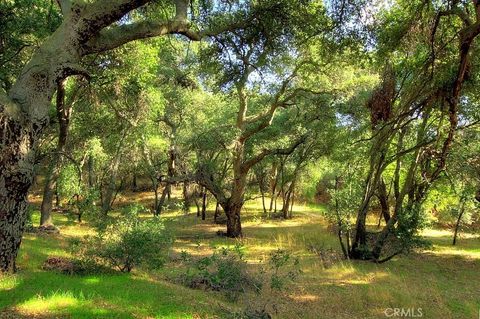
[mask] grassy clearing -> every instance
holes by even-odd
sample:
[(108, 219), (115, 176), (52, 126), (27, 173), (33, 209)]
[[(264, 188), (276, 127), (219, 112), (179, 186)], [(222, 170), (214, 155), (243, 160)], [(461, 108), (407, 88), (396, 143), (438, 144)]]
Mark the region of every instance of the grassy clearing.
[[(277, 296), (246, 294), (235, 304), (228, 302), (221, 293), (189, 289), (172, 283), (166, 279), (176, 272), (177, 264), (172, 262), (156, 273), (137, 270), (130, 274), (115, 274), (92, 276), (69, 276), (41, 270), (41, 265), (48, 256), (68, 256), (68, 239), (77, 236), (82, 236), (92, 231), (88, 224), (78, 224), (61, 215), (55, 215), (55, 223), (61, 228), (61, 235), (26, 234), (18, 261), (20, 272), (16, 275), (0, 279), (0, 309), (4, 309), (3, 316), (10, 318), (226, 318), (229, 312), (246, 307), (255, 307), (275, 298), (278, 318), (385, 318), (385, 308), (422, 308), (424, 318), (477, 318), (480, 305), (480, 239), (472, 235), (462, 235), (456, 248), (451, 246), (451, 233), (446, 231), (429, 230), (424, 233), (433, 243), (433, 249), (397, 258), (385, 264), (377, 265), (367, 262), (354, 262), (342, 261), (331, 264), (325, 263), (308, 248), (312, 246), (339, 252), (335, 236), (329, 232), (320, 212), (325, 207), (307, 206), (295, 206), (293, 220), (267, 220), (260, 212), (258, 203), (250, 203), (244, 211), (244, 230), (246, 237), (240, 241), (244, 247), (249, 266), (253, 269), (273, 251), (278, 248), (288, 249), (300, 258), (303, 273), (282, 297)], [(211, 223), (212, 212), (204, 223), (192, 213), (186, 215), (176, 212), (169, 212), (163, 215), (175, 230), (177, 239), (172, 250), (172, 256), (184, 250), (194, 255), (207, 255), (219, 247), (234, 246), (238, 241), (216, 236), (216, 231), (225, 227)]]

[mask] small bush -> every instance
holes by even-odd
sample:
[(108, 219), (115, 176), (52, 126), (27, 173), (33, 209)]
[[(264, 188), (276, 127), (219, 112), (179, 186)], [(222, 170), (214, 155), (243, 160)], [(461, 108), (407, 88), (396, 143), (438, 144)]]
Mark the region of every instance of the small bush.
[(295, 280), (301, 273), (299, 265), (299, 259), (293, 256), (287, 251), (282, 249), (278, 249), (270, 254), (270, 257), (268, 262), (272, 272), (270, 280), (270, 286), (272, 290), (283, 290), (287, 285)]
[(240, 294), (250, 288), (259, 291), (260, 287), (260, 282), (250, 275), (246, 269), (246, 263), (240, 246), (237, 246), (233, 249), (229, 249), (223, 248), (209, 256), (198, 259), (193, 259), (184, 252), (182, 252), (182, 259), (187, 265), (187, 269), (179, 278), (181, 283), (191, 288), (211, 289), (217, 291), (223, 291), (230, 300), (236, 300)]
[(287, 288), (295, 281), (301, 273), (300, 265), (298, 258), (292, 256), (290, 252), (282, 249), (278, 249), (275, 251), (271, 252), (266, 263), (259, 273), (261, 279), (262, 285), (260, 285), (259, 296), (258, 298), (249, 299), (248, 305), (241, 311), (233, 314), (232, 318), (237, 319), (264, 319), (273, 318), (272, 314), (278, 314), (279, 309), (285, 301)]
[[(156, 218), (141, 221), (135, 213), (127, 212), (115, 221), (111, 222), (95, 236), (87, 238), (80, 244), (74, 246), (75, 255), (84, 263), (90, 263), (92, 262), (104, 264), (124, 272), (130, 272), (134, 267), (141, 266), (152, 269), (162, 266), (166, 259), (166, 254), (168, 247), (173, 243), (173, 238), (167, 230), (161, 220)], [(136, 207), (131, 210), (135, 211)]]

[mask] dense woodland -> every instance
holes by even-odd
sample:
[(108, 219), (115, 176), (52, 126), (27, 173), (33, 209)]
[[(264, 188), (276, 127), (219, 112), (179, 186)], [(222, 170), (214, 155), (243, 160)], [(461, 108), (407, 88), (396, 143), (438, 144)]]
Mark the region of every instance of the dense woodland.
[[(0, 317), (13, 318), (376, 318), (388, 317), (474, 318), (479, 312), (480, 220), (480, 58), (480, 0), (273, 0), (251, 1), (219, 0), (2, 0), (0, 4), (0, 273)], [(117, 278), (119, 290), (130, 285), (146, 293), (166, 289), (173, 297), (157, 308), (133, 301), (132, 308), (120, 308), (131, 300), (122, 295), (107, 299), (108, 291), (85, 297), (89, 290), (81, 280), (113, 281)], [(322, 290), (325, 283), (338, 290), (351, 280), (364, 281), (374, 292)], [(219, 303), (211, 307), (198, 305), (211, 298)], [(139, 277), (156, 283), (137, 287)], [(84, 310), (100, 302), (96, 313)], [(404, 279), (393, 279), (403, 266)], [(61, 294), (47, 294), (49, 285)], [(438, 306), (428, 306), (434, 294)], [(349, 294), (354, 301), (342, 308)], [(70, 287), (56, 286), (62, 281), (70, 282)], [(394, 293), (400, 285), (404, 295)]]

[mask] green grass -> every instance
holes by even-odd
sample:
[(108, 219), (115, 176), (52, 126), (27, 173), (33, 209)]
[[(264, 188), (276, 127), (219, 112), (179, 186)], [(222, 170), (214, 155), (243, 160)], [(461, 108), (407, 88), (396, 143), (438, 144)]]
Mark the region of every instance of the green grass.
[(277, 312), (269, 308), (276, 318), (385, 318), (385, 308), (422, 308), (424, 318), (477, 318), (480, 307), (480, 238), (473, 236), (463, 236), (456, 247), (450, 246), (451, 234), (444, 231), (428, 231), (424, 233), (433, 243), (433, 249), (396, 258), (387, 263), (379, 265), (367, 262), (354, 262), (342, 261), (327, 265), (307, 248), (311, 245), (339, 250), (336, 237), (329, 232), (320, 212), (326, 208), (321, 206), (296, 206), (293, 220), (271, 220), (262, 214), (257, 203), (249, 203), (243, 215), (245, 238), (238, 240), (215, 236), (216, 231), (225, 227), (211, 223), (212, 211), (204, 222), (196, 218), (194, 212), (187, 215), (170, 211), (163, 216), (170, 219), (168, 226), (175, 229), (177, 239), (172, 249), (172, 255), (185, 251), (198, 256), (209, 255), (215, 248), (235, 245), (238, 241), (243, 245), (251, 271), (255, 270), (261, 260), (265, 260), (270, 252), (278, 248), (288, 249), (300, 258), (303, 274), (281, 296), (246, 294), (234, 305), (218, 292), (189, 289), (166, 280), (178, 268), (176, 263), (168, 263), (161, 271), (149, 272), (139, 269), (130, 274), (113, 274), (93, 276), (70, 276), (42, 270), (41, 265), (48, 256), (68, 256), (68, 239), (93, 232), (87, 224), (78, 224), (61, 215), (55, 215), (55, 223), (62, 229), (59, 235), (25, 234), (18, 263), (20, 269), (17, 275), (0, 278), (0, 310), (19, 318), (225, 318), (229, 312), (247, 307), (254, 307), (275, 299)]

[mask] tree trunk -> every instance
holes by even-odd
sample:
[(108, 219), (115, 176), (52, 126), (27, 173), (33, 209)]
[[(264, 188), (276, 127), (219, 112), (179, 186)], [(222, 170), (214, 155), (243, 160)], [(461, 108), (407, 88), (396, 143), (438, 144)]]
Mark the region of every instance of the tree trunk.
[(138, 188), (137, 179), (137, 174), (135, 173), (133, 173), (132, 180), (132, 190), (133, 192), (137, 192)]
[(264, 193), (263, 189), (261, 189), (261, 196), (263, 211), (266, 215), (267, 212), (265, 198), (265, 191)]
[(59, 164), (57, 159), (52, 159), (52, 163), (50, 164), (48, 173), (46, 179), (41, 206), (40, 226), (46, 226), (53, 225), (52, 215), (53, 199), (56, 187), (56, 185), (60, 170)]
[(52, 156), (42, 198), (41, 211), (40, 226), (44, 226), (53, 225), (52, 216), (52, 208), (53, 198), (57, 182), (60, 172), (62, 160), (62, 153), (64, 152), (67, 140), (71, 111), (71, 105), (67, 106), (65, 103), (65, 79), (58, 84), (56, 100), (56, 105), (57, 117), (59, 124), (59, 133), (57, 145), (56, 154)]
[(199, 194), (198, 191), (198, 186), (195, 186), (194, 196), (194, 200), (197, 210), (197, 215), (195, 216), (200, 217), (201, 213), (200, 205), (198, 201)]
[(159, 185), (157, 184), (153, 184), (154, 196), (154, 202), (153, 215), (156, 216), (157, 216), (157, 209), (159, 205), (159, 196), (158, 191)]
[(366, 226), (366, 221), (371, 199), (374, 195), (376, 190), (378, 189), (378, 185), (385, 166), (385, 155), (389, 145), (393, 137), (393, 134), (388, 125), (379, 130), (377, 137), (374, 140), (370, 152), (370, 165), (363, 192), (364, 193), (363, 198), (358, 210), (355, 228), (355, 234), (349, 257), (353, 259), (371, 259), (371, 253), (368, 249), (366, 242), (367, 233)]
[(207, 192), (204, 186), (202, 193), (202, 220), (205, 220), (206, 218), (206, 214), (207, 196)]
[(283, 218), (288, 220), (289, 216), (290, 203), (292, 191), (292, 187), (293, 181), (285, 193), (282, 210)]
[(88, 163), (87, 161), (88, 171), (88, 182), (89, 188), (93, 188), (95, 183), (94, 168), (94, 159), (92, 155), (90, 154), (88, 157)]
[(220, 213), (220, 205), (218, 201), (217, 200), (214, 216), (214, 223), (217, 223), (217, 220)]
[[(172, 146), (170, 148), (169, 152), (168, 171), (168, 178), (170, 179), (174, 177), (175, 176), (176, 156), (176, 149), (174, 144), (172, 142)], [(167, 190), (168, 201), (172, 200), (171, 199), (171, 184), (169, 183), (168, 182), (166, 192)], [(175, 130), (172, 130), (172, 136), (175, 136)]]
[(162, 194), (160, 200), (159, 199), (156, 209), (155, 207), (156, 212), (156, 216), (158, 216), (162, 213), (165, 202), (168, 192), (169, 188), (167, 187), (171, 184), (167, 182), (162, 192)]
[(27, 203), (27, 193), (33, 182), (34, 154), (32, 150), (37, 132), (33, 131), (33, 126), (26, 126), (22, 123), (23, 119), (18, 106), (12, 103), (0, 93), (0, 136), (3, 136), (0, 140), (0, 272), (13, 272), (16, 270), (15, 261), (22, 238), (22, 235), (26, 219)]
[[(277, 165), (275, 161), (272, 165), (272, 167), (270, 175), (271, 181), (270, 186), (271, 196), (270, 201), (269, 212), (271, 212), (273, 208), (274, 202), (275, 201), (276, 202), (276, 196), (275, 198), (277, 184), (278, 182), (278, 176)], [(276, 203), (275, 204), (276, 207)]]
[(461, 220), (464, 214), (465, 210), (465, 200), (463, 199), (462, 198), (461, 202), (459, 214), (456, 222), (455, 227), (453, 239), (452, 245), (456, 245), (458, 233), (461, 222)]
[(58, 189), (58, 182), (55, 186), (55, 206), (57, 207), (61, 207), (61, 201)]
[(388, 200), (388, 196), (386, 184), (383, 178), (382, 178), (379, 183), (377, 196), (379, 200), (381, 207), (381, 212), (383, 217), (385, 221), (387, 224), (390, 218), (390, 210)]
[(292, 218), (293, 214), (293, 209), (295, 198), (295, 189), (292, 190), (291, 198), (291, 202), (290, 209), (289, 218)]
[(227, 237), (236, 238), (242, 237), (242, 229), (241, 225), (240, 214), (243, 204), (244, 203), (231, 203), (225, 208), (225, 212), (227, 217), (227, 234), (226, 232)]
[(259, 191), (260, 189), (262, 203), (263, 211), (266, 215), (267, 212), (265, 200), (265, 180), (265, 176), (262, 172), (259, 177), (257, 176), (259, 187)]
[(188, 182), (183, 182), (183, 201), (184, 199), (183, 207), (183, 211), (186, 213), (188, 213), (190, 208), (190, 200), (189, 187)]

